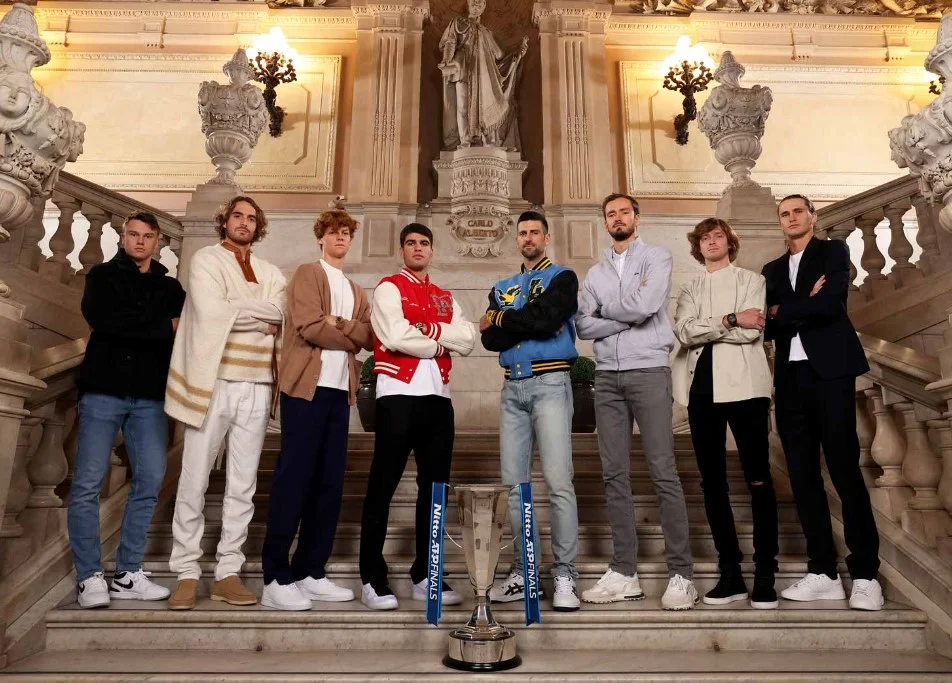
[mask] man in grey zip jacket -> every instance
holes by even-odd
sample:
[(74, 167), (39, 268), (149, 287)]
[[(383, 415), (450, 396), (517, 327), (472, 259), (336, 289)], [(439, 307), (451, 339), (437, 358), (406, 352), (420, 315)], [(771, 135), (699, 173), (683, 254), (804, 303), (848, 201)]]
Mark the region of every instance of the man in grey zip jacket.
[(607, 513), (613, 536), (613, 558), (608, 570), (592, 588), (582, 593), (582, 601), (600, 603), (644, 598), (637, 576), (637, 537), (630, 480), (630, 456), (633, 419), (639, 424), (649, 473), (659, 498), (670, 582), (661, 600), (664, 609), (681, 610), (693, 608), (699, 598), (693, 583), (693, 563), (690, 548), (687, 510), (675, 459), (672, 426), (672, 385), (669, 357), (675, 341), (667, 310), (671, 286), (672, 256), (666, 248), (646, 245), (637, 235), (640, 219), (638, 201), (626, 194), (611, 194), (603, 201), (603, 216), (614, 245), (586, 276), (575, 326), (580, 339), (593, 339), (597, 368), (595, 382), (596, 421), (606, 495)]

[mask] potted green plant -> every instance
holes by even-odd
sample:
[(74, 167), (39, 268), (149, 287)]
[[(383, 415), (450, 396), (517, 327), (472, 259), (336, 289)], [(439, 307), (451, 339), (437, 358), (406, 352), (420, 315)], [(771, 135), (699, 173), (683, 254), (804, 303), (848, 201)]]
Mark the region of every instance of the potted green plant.
[(375, 432), (375, 393), (376, 379), (373, 373), (374, 357), (371, 355), (364, 360), (361, 367), (360, 378), (356, 401), (361, 424), (365, 432)]
[(594, 392), (594, 382), (596, 365), (594, 361), (584, 356), (579, 356), (573, 364), (570, 374), (573, 392), (574, 408), (572, 427), (572, 433), (593, 433), (596, 428)]

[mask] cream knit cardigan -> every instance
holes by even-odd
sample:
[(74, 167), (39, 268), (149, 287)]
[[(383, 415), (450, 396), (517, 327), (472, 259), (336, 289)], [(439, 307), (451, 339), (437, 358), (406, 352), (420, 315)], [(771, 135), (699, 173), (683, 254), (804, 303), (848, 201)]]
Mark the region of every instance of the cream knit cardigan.
[[(281, 326), (285, 308), (285, 278), (277, 267), (252, 255), (250, 263), (260, 286), (253, 287), (246, 281), (234, 253), (217, 244), (198, 250), (190, 261), (186, 300), (176, 334), (166, 390), (165, 410), (168, 415), (192, 427), (201, 428), (206, 416), (216, 379), (220, 377), (274, 383), (271, 367), (277, 336), (267, 334), (269, 324)], [(231, 365), (241, 369), (227, 371)]]

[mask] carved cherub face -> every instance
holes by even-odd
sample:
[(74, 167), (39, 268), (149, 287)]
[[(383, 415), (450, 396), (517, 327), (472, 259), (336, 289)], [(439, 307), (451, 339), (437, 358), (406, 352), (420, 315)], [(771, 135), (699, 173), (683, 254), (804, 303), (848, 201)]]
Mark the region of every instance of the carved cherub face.
[(486, 0), (468, 0), (468, 9), (470, 18), (476, 19), (480, 17), (484, 11), (486, 6)]
[(26, 112), (29, 106), (34, 85), (31, 78), (28, 74), (17, 72), (8, 72), (0, 76), (0, 115), (10, 119), (19, 117)]

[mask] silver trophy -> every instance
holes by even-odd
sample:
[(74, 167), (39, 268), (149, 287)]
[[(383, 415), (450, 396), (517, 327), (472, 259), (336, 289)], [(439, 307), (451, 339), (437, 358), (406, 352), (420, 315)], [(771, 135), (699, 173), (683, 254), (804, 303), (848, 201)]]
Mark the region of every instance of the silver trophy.
[(467, 671), (497, 671), (509, 669), (521, 665), (521, 658), (516, 652), (515, 632), (498, 624), (492, 616), (488, 592), (493, 583), (500, 552), (500, 544), (506, 517), (510, 486), (475, 484), (454, 486), (462, 531), (462, 543), (468, 571), (476, 596), (476, 605), (468, 624), (449, 633), (448, 653), (442, 661), (447, 667)]

